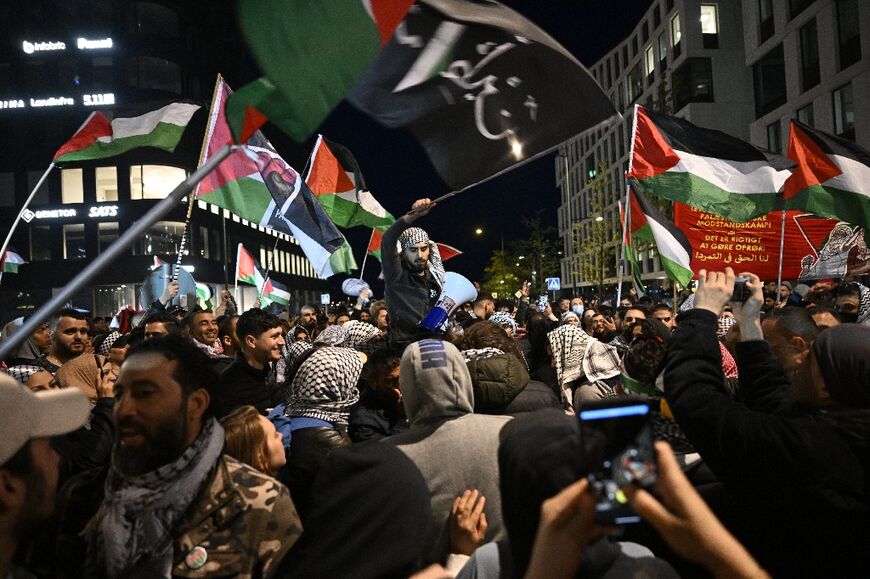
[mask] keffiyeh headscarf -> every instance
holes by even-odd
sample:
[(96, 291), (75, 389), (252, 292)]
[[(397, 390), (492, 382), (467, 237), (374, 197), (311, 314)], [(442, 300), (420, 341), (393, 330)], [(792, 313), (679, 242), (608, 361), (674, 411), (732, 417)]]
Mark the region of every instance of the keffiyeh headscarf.
[(562, 314), (560, 320), (561, 325), (567, 324), (571, 323), (569, 321), (572, 317), (576, 321), (576, 325), (580, 323), (580, 319), (578, 315), (572, 311), (569, 311)]
[(563, 399), (569, 403), (571, 402), (570, 383), (584, 376), (590, 382), (607, 379), (620, 374), (620, 357), (615, 347), (603, 343), (589, 335), (578, 326), (567, 324), (560, 326), (547, 334), (556, 368), (556, 372)]
[(436, 280), (439, 286), (443, 288), (443, 283), (445, 271), (437, 244), (431, 241), (427, 232), (419, 227), (410, 227), (402, 232), (399, 237), (397, 251), (400, 253), (410, 247), (419, 243), (428, 243), (430, 250), (428, 265), (430, 272)]
[(727, 334), (730, 328), (737, 323), (736, 318), (732, 317), (719, 317), (717, 325), (717, 336), (720, 338), (724, 338)]
[[(516, 335), (517, 328), (517, 324), (513, 317), (508, 312), (495, 312), (488, 320), (504, 328), (509, 334), (512, 337)], [(506, 329), (505, 326), (509, 326)]]
[(277, 384), (283, 384), (286, 379), (287, 369), (293, 366), (296, 360), (306, 351), (314, 347), (311, 343), (303, 340), (293, 342), (287, 341), (282, 348), (282, 355), (275, 364), (274, 373), (274, 382)]
[(342, 324), (346, 334), (346, 338), (344, 343), (345, 347), (368, 353), (378, 348), (381, 344), (377, 339), (381, 336), (381, 332), (374, 326), (368, 323), (352, 320)]
[(299, 368), (290, 386), (290, 394), (285, 413), (289, 417), (308, 417), (343, 424), (347, 423), (351, 406), (359, 400), (357, 385), (363, 366), (363, 362), (355, 351), (345, 348), (325, 347), (317, 350), (306, 359)]
[(343, 345), (346, 339), (346, 333), (343, 326), (336, 325), (326, 326), (326, 328), (318, 334), (314, 341), (315, 344), (325, 344), (328, 346), (338, 346)]
[(111, 348), (113, 343), (121, 336), (121, 333), (117, 331), (113, 331), (106, 336), (102, 342), (99, 348), (98, 353), (103, 356), (107, 356)]

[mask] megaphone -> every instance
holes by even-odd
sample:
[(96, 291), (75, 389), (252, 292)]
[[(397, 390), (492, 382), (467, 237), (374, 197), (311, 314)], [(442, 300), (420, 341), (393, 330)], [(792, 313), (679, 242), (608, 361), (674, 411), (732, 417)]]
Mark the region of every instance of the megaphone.
[(444, 327), (449, 316), (461, 305), (477, 299), (477, 292), (473, 284), (465, 277), (457, 273), (447, 272), (444, 276), (442, 291), (436, 303), (420, 323), (421, 328), (432, 332)]
[(344, 294), (351, 297), (358, 297), (363, 290), (367, 290), (371, 293), (370, 287), (364, 280), (357, 278), (352, 277), (345, 279), (342, 283), (341, 288)]

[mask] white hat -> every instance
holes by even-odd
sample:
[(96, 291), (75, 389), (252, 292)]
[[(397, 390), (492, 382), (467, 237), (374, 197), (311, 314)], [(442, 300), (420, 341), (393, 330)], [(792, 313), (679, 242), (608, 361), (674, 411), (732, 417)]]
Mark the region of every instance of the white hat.
[(87, 396), (77, 388), (55, 389), (44, 391), (32, 392), (5, 373), (0, 373), (0, 406), (3, 410), (2, 431), (0, 438), (0, 465), (4, 464), (16, 454), (30, 439), (54, 436), (70, 432), (82, 426), (86, 421), (91, 409)]

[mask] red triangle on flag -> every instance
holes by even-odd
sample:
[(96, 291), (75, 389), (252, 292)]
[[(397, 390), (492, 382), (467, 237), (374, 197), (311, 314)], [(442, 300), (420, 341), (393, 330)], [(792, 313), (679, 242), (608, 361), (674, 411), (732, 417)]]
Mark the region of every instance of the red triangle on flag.
[(797, 166), (784, 184), (784, 199), (788, 200), (809, 187), (821, 184), (842, 173), (842, 171), (810, 136), (792, 122), (791, 127), (788, 152), (788, 158), (796, 162)]
[(437, 247), (442, 260), (442, 262), (462, 254), (463, 252), (449, 245), (441, 243), (436, 242)]
[(340, 163), (323, 138), (319, 137), (309, 172), (306, 178), (306, 183), (315, 196), (356, 191), (356, 186), (348, 175), (347, 171)]
[(73, 137), (58, 149), (53, 158), (55, 160), (68, 153), (82, 150), (92, 145), (101, 137), (111, 137), (113, 133), (110, 120), (101, 112), (95, 110), (86, 120)]
[(379, 33), (382, 47), (389, 41), (398, 25), (401, 23), (414, 0), (371, 0), (370, 5), (371, 10), (374, 21)]
[(642, 107), (636, 106), (636, 128), (632, 143), (633, 153), (631, 160), (631, 169), (627, 176), (642, 179), (648, 178), (663, 173), (680, 161), (680, 157), (669, 145), (653, 122), (644, 112)]

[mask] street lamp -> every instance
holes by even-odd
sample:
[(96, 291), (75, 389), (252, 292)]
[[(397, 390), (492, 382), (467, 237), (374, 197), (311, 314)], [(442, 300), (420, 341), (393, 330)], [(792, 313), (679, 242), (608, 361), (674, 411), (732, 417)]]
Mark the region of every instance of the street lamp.
[(479, 236), (483, 234), (484, 231), (483, 230), (481, 227), (477, 227), (474, 232), (475, 232), (475, 234)]

